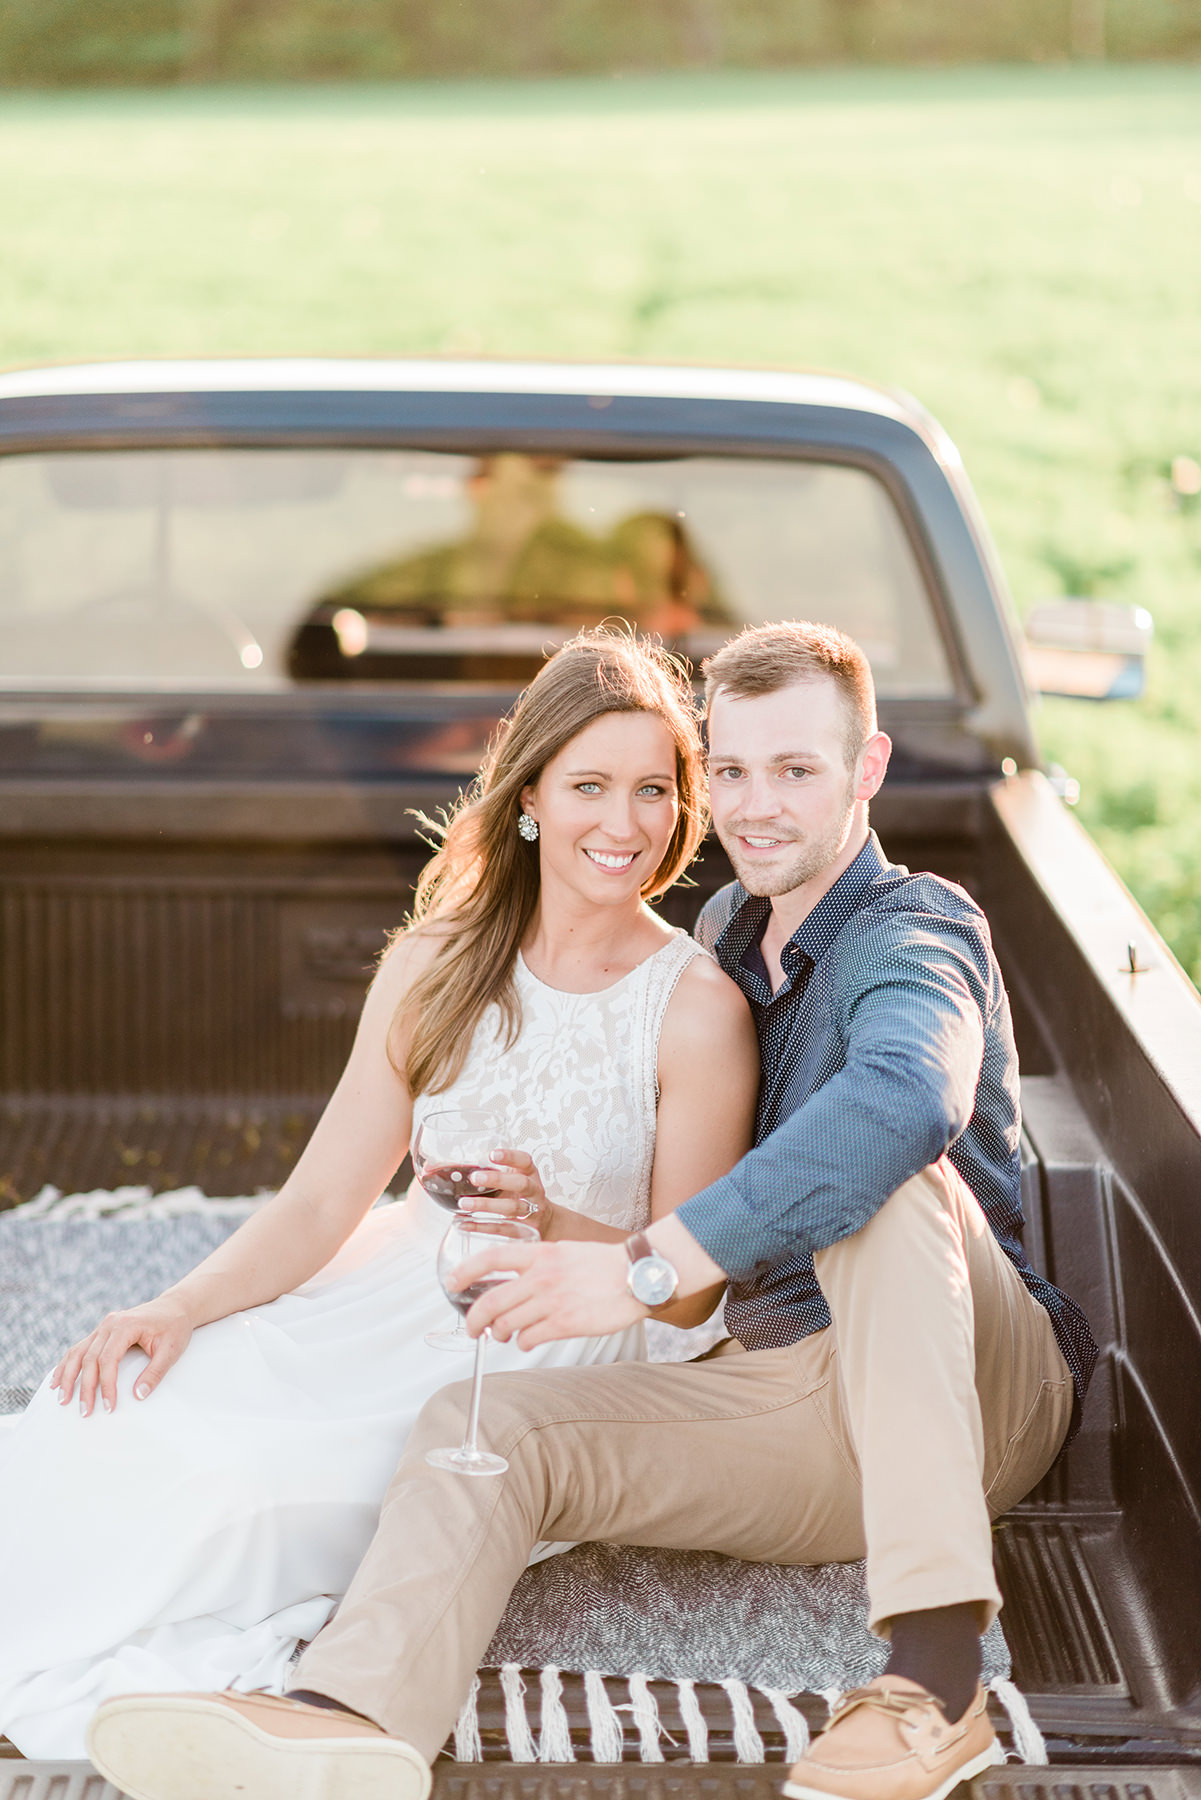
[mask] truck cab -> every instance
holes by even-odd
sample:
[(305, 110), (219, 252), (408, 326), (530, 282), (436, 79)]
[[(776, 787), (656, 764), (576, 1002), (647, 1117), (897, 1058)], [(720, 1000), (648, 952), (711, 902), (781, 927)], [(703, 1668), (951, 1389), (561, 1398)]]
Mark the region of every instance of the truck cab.
[[(1032, 1262), (1083, 1304), (1103, 1350), (1077, 1440), (1038, 1490), (996, 1527), (996, 1550), (1015, 1677), (1046, 1740), (1054, 1791), (1201, 1792), (1201, 1002), (1164, 944), (1048, 781), (1034, 732), (1027, 654), (995, 551), (954, 445), (915, 400), (832, 375), (623, 366), (286, 361), (104, 365), (6, 374), (0, 390), (0, 1208), (28, 1201), (49, 1183), (66, 1193), (132, 1185), (233, 1196), (280, 1184), (339, 1075), (375, 955), (403, 917), (427, 848), (423, 824), (470, 782), (493, 730), (546, 653), (582, 626), (620, 617), (696, 666), (745, 622), (815, 616), (847, 630), (869, 653), (895, 761), (871, 818), (891, 859), (962, 883), (987, 913), (1011, 998), (1022, 1069), (1025, 1245)], [(731, 872), (713, 841), (663, 911), (685, 926)], [(503, 1702), (482, 1705), (484, 1755), (504, 1756)]]

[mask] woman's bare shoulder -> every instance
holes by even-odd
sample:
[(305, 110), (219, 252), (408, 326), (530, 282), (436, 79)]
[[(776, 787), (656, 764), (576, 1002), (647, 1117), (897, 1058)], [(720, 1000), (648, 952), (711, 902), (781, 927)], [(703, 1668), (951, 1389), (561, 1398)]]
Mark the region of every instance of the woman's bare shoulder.
[(696, 1107), (712, 1109), (714, 1120), (745, 1117), (748, 1142), (760, 1067), (757, 1033), (748, 1003), (737, 986), (707, 954), (695, 956), (682, 973), (664, 1019), (659, 1043), (658, 1070), (661, 1102), (684, 1108), (688, 1117), (696, 1116)]
[(703, 951), (693, 956), (681, 975), (676, 992), (696, 1006), (714, 1008), (728, 1008), (732, 1016), (741, 1012), (749, 1014), (749, 1008), (740, 988), (709, 953)]
[(395, 934), (383, 954), (372, 982), (372, 991), (385, 993), (395, 1004), (428, 969), (454, 933), (449, 924), (438, 921), (410, 927)]
[(704, 1032), (711, 1041), (714, 1037), (727, 1041), (754, 1043), (754, 1026), (748, 1003), (737, 985), (706, 952), (693, 957), (681, 974), (667, 1011), (663, 1028), (685, 1042), (692, 1034)]

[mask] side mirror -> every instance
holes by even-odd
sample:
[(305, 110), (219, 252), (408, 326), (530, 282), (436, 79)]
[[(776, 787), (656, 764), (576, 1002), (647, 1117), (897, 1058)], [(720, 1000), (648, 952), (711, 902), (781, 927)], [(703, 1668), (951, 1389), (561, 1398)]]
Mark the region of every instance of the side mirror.
[(1099, 700), (1132, 699), (1141, 696), (1145, 682), (1145, 659), (1154, 633), (1153, 619), (1145, 608), (1079, 598), (1066, 598), (1041, 602), (1032, 608), (1025, 621), (1027, 667), (1032, 685), (1042, 694)]

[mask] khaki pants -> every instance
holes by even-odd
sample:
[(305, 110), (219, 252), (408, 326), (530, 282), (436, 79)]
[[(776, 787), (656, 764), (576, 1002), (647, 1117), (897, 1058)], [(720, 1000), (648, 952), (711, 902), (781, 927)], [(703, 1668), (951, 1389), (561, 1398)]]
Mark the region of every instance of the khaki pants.
[(293, 1680), (364, 1713), (432, 1759), (443, 1744), (532, 1546), (540, 1540), (595, 1540), (722, 1552), (749, 1560), (809, 1564), (867, 1558), (872, 1625), (885, 1633), (893, 1614), (976, 1601), (984, 1627), (1001, 1603), (992, 1568), (990, 1521), (1029, 1491), (1054, 1459), (1069, 1423), (1073, 1386), (1048, 1321), (998, 1247), (973, 1196), (945, 1159), (901, 1187), (862, 1231), (818, 1254), (817, 1272), (834, 1325), (787, 1348), (716, 1355), (682, 1365), (629, 1364), (501, 1375), (485, 1381), (480, 1441), (510, 1459), (506, 1476), (479, 1480), (433, 1470), (423, 1461), (427, 1448), (461, 1441), (468, 1385), (443, 1389), (424, 1409), (385, 1500), (376, 1536), (338, 1613), (305, 1654)]

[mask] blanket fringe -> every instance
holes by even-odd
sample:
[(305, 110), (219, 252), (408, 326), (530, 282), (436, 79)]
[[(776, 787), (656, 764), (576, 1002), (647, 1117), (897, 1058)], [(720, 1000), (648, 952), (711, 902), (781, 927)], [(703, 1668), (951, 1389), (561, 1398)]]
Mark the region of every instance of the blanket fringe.
[(785, 1736), (785, 1760), (791, 1764), (797, 1762), (808, 1750), (810, 1739), (808, 1724), (803, 1715), (791, 1703), (790, 1698), (783, 1690), (764, 1688), (759, 1690), (769, 1701)]
[(708, 1729), (695, 1690), (695, 1682), (689, 1678), (676, 1681), (679, 1709), (687, 1732), (690, 1760), (695, 1763), (709, 1763), (708, 1741)]
[(595, 1763), (621, 1763), (624, 1743), (624, 1735), (620, 1718), (609, 1699), (602, 1676), (596, 1670), (588, 1670), (584, 1678), (590, 1728), (592, 1755)]
[(111, 1190), (94, 1190), (66, 1195), (48, 1183), (31, 1200), (11, 1210), (8, 1217), (24, 1221), (117, 1219), (122, 1222), (157, 1221), (193, 1215), (242, 1219), (255, 1212), (270, 1195), (265, 1189), (253, 1197), (210, 1198), (195, 1186), (155, 1193), (147, 1186), (126, 1186)]
[[(614, 1705), (601, 1672), (589, 1669), (583, 1675), (593, 1762), (621, 1763), (625, 1740), (621, 1715), (628, 1712), (638, 1730), (641, 1762), (664, 1763), (663, 1738), (675, 1748), (676, 1742), (664, 1726), (648, 1673), (635, 1672), (626, 1677), (629, 1701)], [(552, 1664), (541, 1669), (541, 1732), (536, 1744), (525, 1705), (526, 1688), (519, 1665), (510, 1663), (500, 1669), (509, 1756), (514, 1763), (566, 1764), (577, 1761), (563, 1695), (562, 1669)], [(1014, 1755), (1027, 1765), (1046, 1765), (1048, 1751), (1024, 1696), (1012, 1681), (997, 1677), (989, 1685), (1010, 1720)], [(731, 1677), (719, 1682), (730, 1702), (735, 1753), (739, 1764), (763, 1764), (767, 1758), (764, 1743), (756, 1724), (752, 1693), (745, 1682)], [(784, 1759), (791, 1764), (801, 1759), (810, 1745), (808, 1722), (784, 1689), (756, 1688), (771, 1707), (784, 1737)], [(675, 1679), (678, 1710), (687, 1734), (688, 1759), (697, 1765), (709, 1762), (709, 1730), (697, 1696), (695, 1680)], [(481, 1679), (477, 1675), (454, 1728), (454, 1755), (459, 1762), (482, 1761), (478, 1706)], [(829, 1688), (821, 1694), (832, 1714), (842, 1698), (842, 1689)]]
[(539, 1745), (539, 1760), (544, 1763), (567, 1763), (576, 1761), (571, 1739), (568, 1716), (562, 1701), (562, 1684), (558, 1667), (551, 1665), (541, 1670), (541, 1729)]
[(831, 1718), (843, 1699), (845, 1690), (834, 1687), (821, 1690), (821, 1697), (826, 1703)]
[(739, 1763), (758, 1764), (765, 1762), (765, 1749), (755, 1723), (753, 1705), (746, 1684), (737, 1679), (727, 1678), (720, 1683), (729, 1697), (733, 1714), (735, 1750)]
[(643, 1763), (661, 1763), (665, 1761), (660, 1742), (660, 1735), (663, 1730), (656, 1701), (650, 1690), (648, 1676), (642, 1672), (634, 1672), (627, 1677), (630, 1696), (630, 1710), (639, 1731), (640, 1741), (640, 1758)]
[(1048, 1757), (1045, 1741), (1031, 1714), (1026, 1698), (1012, 1681), (997, 1677), (990, 1684), (991, 1691), (998, 1697), (1008, 1716), (1011, 1724), (1014, 1750), (1024, 1764), (1047, 1765)]
[(505, 1705), (506, 1733), (511, 1761), (515, 1763), (533, 1763), (538, 1761), (537, 1750), (526, 1715), (524, 1703), (525, 1686), (519, 1664), (511, 1663), (501, 1667), (501, 1682)]
[(481, 1684), (478, 1673), (473, 1679), (471, 1688), (454, 1727), (455, 1759), (461, 1762), (482, 1762), (482, 1746), (479, 1727), (477, 1702)]

